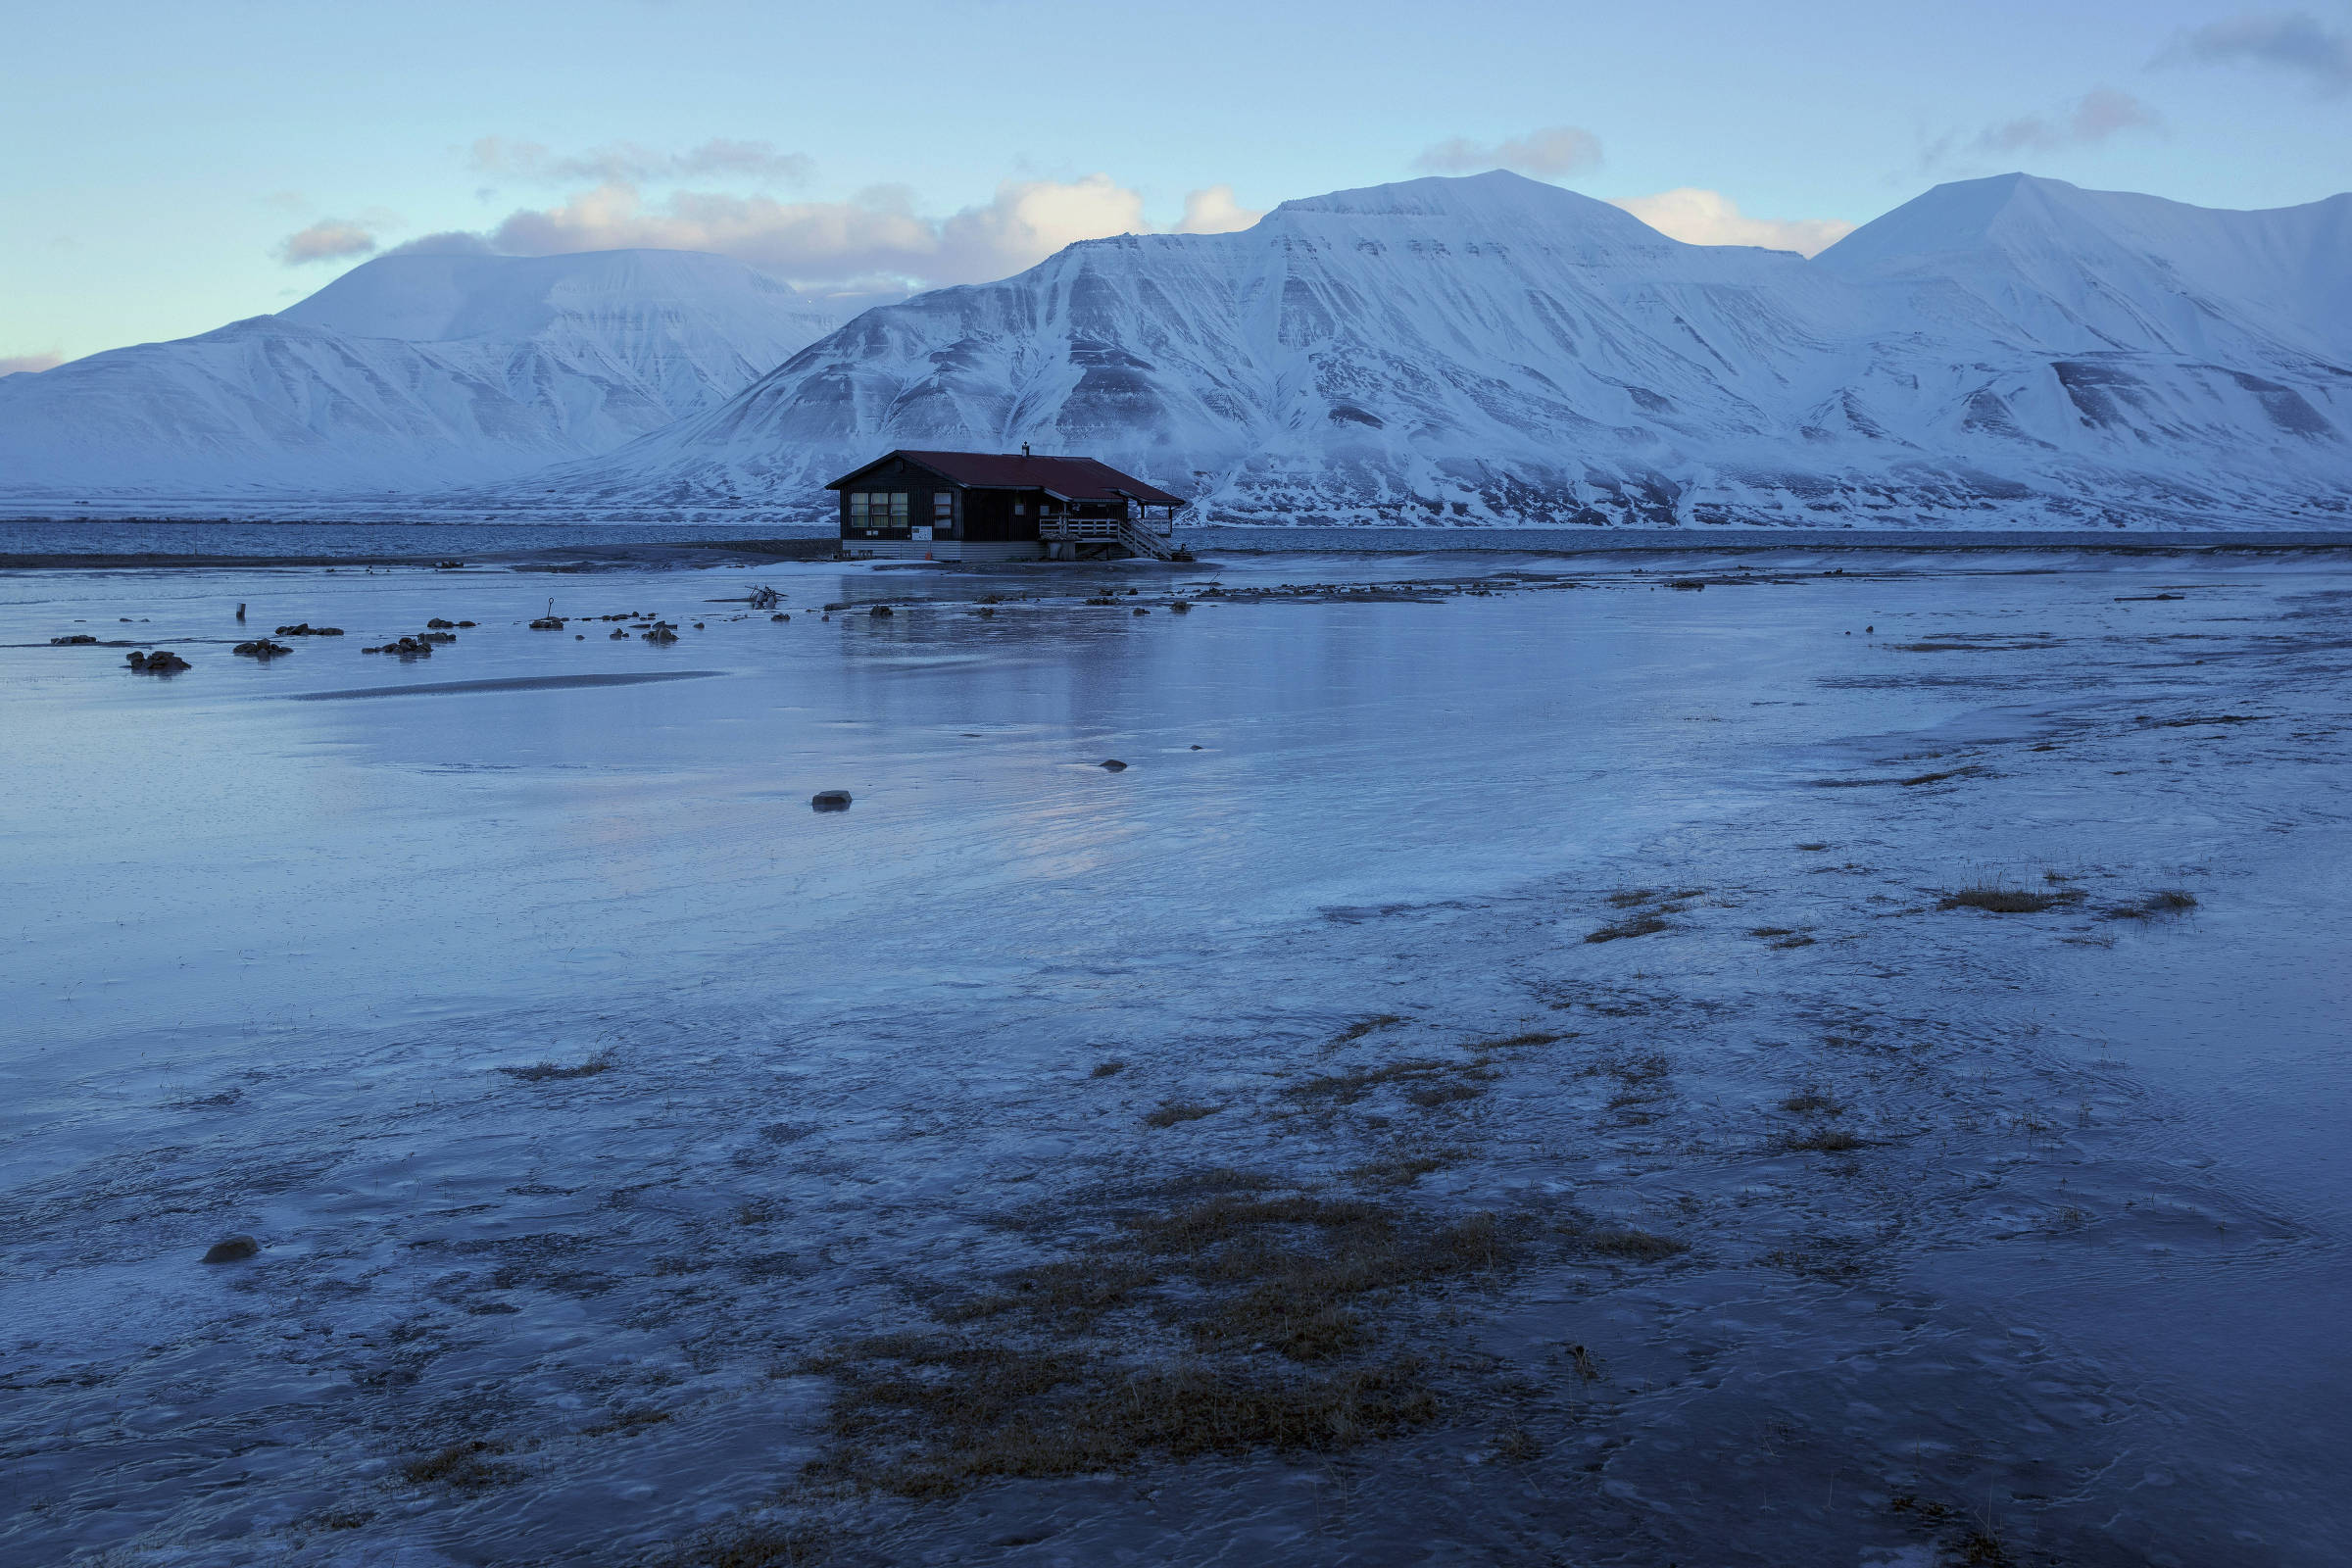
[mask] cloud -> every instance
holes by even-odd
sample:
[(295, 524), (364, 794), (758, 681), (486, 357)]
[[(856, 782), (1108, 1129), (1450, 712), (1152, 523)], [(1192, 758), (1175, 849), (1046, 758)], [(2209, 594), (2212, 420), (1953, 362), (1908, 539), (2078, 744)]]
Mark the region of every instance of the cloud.
[[(726, 255), (811, 286), (828, 287), (880, 279), (933, 285), (990, 280), (1022, 270), (1074, 241), (1153, 230), (1141, 194), (1100, 172), (1070, 180), (1005, 181), (991, 200), (942, 218), (920, 215), (904, 187), (877, 186), (844, 202), (801, 202), (702, 191), (675, 191), (653, 201), (632, 181), (607, 181), (547, 208), (515, 210), (483, 239), (488, 248), (501, 253), (538, 255), (637, 247), (690, 250)], [(1261, 216), (1239, 207), (1229, 186), (1213, 186), (1189, 194), (1176, 232), (1216, 232), (1246, 225)], [(459, 236), (433, 236), (437, 248), (458, 243)]]
[(36, 373), (53, 368), (63, 362), (63, 357), (55, 352), (12, 357), (0, 356), (0, 378), (21, 373)]
[(277, 254), (285, 265), (296, 266), (324, 261), (335, 261), (370, 255), (377, 249), (377, 241), (368, 227), (357, 222), (335, 220), (321, 220), (288, 236), (278, 247)]
[(453, 230), (426, 234), (387, 249), (385, 255), (494, 255), (493, 247), (482, 235), (468, 231)]
[(1777, 220), (1745, 217), (1731, 198), (1712, 190), (1685, 187), (1612, 203), (1660, 232), (1689, 244), (1756, 246), (1815, 255), (1854, 230), (1855, 224), (1839, 220)]
[(804, 154), (780, 152), (767, 142), (714, 138), (683, 153), (660, 153), (629, 143), (577, 155), (560, 156), (542, 144), (492, 136), (478, 138), (469, 152), (474, 169), (495, 176), (533, 183), (663, 184), (692, 179), (736, 176), (763, 184), (805, 185), (814, 174), (814, 163)]
[(2352, 35), (2330, 28), (2305, 11), (2242, 16), (2184, 32), (2158, 57), (2156, 64), (2259, 65), (2303, 74), (2321, 95), (2336, 95), (2352, 90)]
[(1263, 211), (1244, 209), (1239, 205), (1230, 184), (1219, 184), (1191, 192), (1186, 198), (1183, 216), (1172, 231), (1179, 233), (1212, 233), (1236, 231), (1253, 226), (1264, 215)]
[(1489, 146), (1456, 137), (1431, 146), (1416, 159), (1414, 167), (1424, 172), (1441, 174), (1476, 172), (1502, 168), (1542, 178), (1552, 178), (1596, 168), (1602, 160), (1601, 142), (1591, 132), (1574, 126), (1556, 126), (1538, 130)]
[(2004, 157), (2021, 152), (2052, 152), (2097, 145), (2126, 130), (2160, 127), (2163, 122), (2154, 110), (2131, 95), (2108, 87), (2095, 88), (2055, 117), (2030, 116), (2012, 120), (1980, 132), (1969, 145), (1975, 153)]

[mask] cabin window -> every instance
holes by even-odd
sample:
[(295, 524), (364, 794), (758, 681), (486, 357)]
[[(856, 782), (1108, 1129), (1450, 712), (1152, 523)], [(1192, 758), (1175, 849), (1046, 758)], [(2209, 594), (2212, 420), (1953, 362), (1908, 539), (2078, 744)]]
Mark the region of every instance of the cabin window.
[(876, 528), (906, 527), (909, 520), (909, 492), (856, 492), (851, 495), (851, 522), (853, 526)]
[(1028, 513), (1028, 503), (1024, 501), (1015, 501), (1013, 508), (1013, 514), (1018, 516), (1026, 516)]
[(935, 493), (933, 501), (935, 522), (946, 523), (952, 521), (953, 512), (953, 495), (947, 492)]

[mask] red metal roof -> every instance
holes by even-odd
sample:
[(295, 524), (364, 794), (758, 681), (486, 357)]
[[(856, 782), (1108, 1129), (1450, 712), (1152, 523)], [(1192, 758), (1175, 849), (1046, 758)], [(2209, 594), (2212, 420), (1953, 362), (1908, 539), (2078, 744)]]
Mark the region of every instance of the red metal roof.
[(841, 489), (880, 464), (898, 457), (930, 468), (954, 482), (967, 487), (1043, 490), (1070, 500), (1110, 501), (1125, 498), (1149, 505), (1185, 506), (1186, 501), (1090, 458), (901, 450), (888, 454), (830, 483), (828, 489)]

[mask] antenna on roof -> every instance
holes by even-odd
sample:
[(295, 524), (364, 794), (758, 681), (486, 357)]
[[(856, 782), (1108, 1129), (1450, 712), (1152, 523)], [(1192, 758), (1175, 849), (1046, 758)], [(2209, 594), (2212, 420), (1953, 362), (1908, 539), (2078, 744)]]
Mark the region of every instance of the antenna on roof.
[(1031, 455), (1029, 443), (1023, 442), (1022, 452), (1023, 458), (1027, 458)]

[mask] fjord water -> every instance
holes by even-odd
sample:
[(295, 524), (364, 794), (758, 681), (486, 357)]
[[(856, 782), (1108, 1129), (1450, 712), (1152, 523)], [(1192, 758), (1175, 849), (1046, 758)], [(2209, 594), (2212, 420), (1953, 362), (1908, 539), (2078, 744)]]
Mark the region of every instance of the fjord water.
[[(1150, 1478), (1000, 1484), (961, 1508), (887, 1512), (875, 1560), (1199, 1561), (1245, 1542), (1292, 1560), (1418, 1561), (1443, 1538), (1472, 1560), (1929, 1561), (1912, 1497), (1982, 1509), (2007, 1540), (2082, 1561), (2324, 1562), (2352, 1546), (2334, 1478), (2352, 1459), (2331, 1312), (2345, 1288), (2344, 972), (2328, 892), (2346, 868), (2340, 650), (2352, 586), (2328, 559), (1945, 562), (1886, 556), (1840, 576), (1794, 559), (1690, 593), (1622, 564), (1272, 560), (1214, 571), (1228, 588), (1513, 573), (1525, 587), (1418, 603), (1324, 596), (1168, 609), (1197, 579), (1136, 570), (1071, 578), (803, 567), (612, 573), (20, 573), (0, 588), (0, 725), (7, 735), (5, 1056), (7, 1552), (30, 1560), (148, 1545), (186, 1561), (621, 1561), (775, 1499), (824, 1445), (825, 1387), (798, 1358), (906, 1317), (919, 1293), (1017, 1261), (1004, 1222), (1113, 1172), (1236, 1164), (1320, 1181), (1348, 1152), (1242, 1107), (1319, 1063), (1351, 1022), (1395, 1014), (1419, 1043), (1572, 1025), (1565, 1041), (1670, 1055), (1680, 1088), (1644, 1121), (1593, 1117), (1591, 1063), (1530, 1061), (1445, 1133), (1463, 1152), (1416, 1200), (1499, 1211), (1548, 1194), (1686, 1238), (1687, 1261), (1602, 1270), (1541, 1259), (1463, 1307), (1460, 1352), (1533, 1370), (1570, 1339), (1602, 1355), (1601, 1392), (1521, 1413), (1547, 1447), (1531, 1468), (1493, 1461), (1475, 1390), (1424, 1434), (1317, 1460), (1205, 1461)], [(1875, 1118), (1849, 1169), (1773, 1144), (1771, 1106), (1821, 1081)], [(493, 1431), (529, 1478), (467, 1493), (404, 1482), (401, 1458)], [(1942, 889), (2057, 873), (2094, 894), (2043, 916), (1936, 909)], [(1663, 932), (1596, 945), (1614, 890), (1703, 889)], [(49, 647), (70, 632), (166, 642), (195, 663), (169, 681), (128, 674), (120, 649)], [(529, 631), (553, 595), (558, 614), (653, 612), (681, 625), (667, 648), (587, 621)], [(433, 616), (479, 622), (427, 662), (360, 653)], [(228, 655), (246, 626), (342, 625), (266, 666)], [(2096, 919), (2155, 886), (2194, 892), (2190, 916)], [(663, 1415), (624, 1444), (591, 1418), (626, 1394)], [(1142, 1130), (1141, 1113), (1180, 1096), (1229, 1107), (1179, 1129)], [(264, 1243), (252, 1266), (198, 1264), (210, 1242), (242, 1230)], [(759, 582), (785, 592), (786, 622), (727, 601)], [(604, 1072), (545, 1083), (501, 1070), (596, 1061)], [(890, 617), (818, 608), (893, 597)]]

